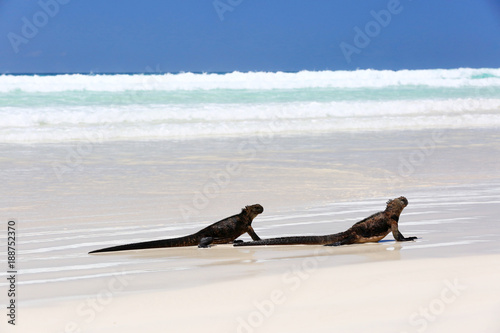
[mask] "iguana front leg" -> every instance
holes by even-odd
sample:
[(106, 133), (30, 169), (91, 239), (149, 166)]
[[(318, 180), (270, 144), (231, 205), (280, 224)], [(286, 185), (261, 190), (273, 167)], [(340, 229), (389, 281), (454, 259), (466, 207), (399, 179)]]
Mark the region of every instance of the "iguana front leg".
[(398, 229), (398, 225), (397, 223), (393, 223), (391, 227), (392, 232), (393, 236), (396, 241), (412, 241), (416, 239), (418, 238), (413, 236), (411, 237), (404, 237)]
[(261, 240), (261, 239), (255, 232), (251, 226), (249, 226), (248, 229), (247, 233), (251, 236), (251, 238), (255, 241)]

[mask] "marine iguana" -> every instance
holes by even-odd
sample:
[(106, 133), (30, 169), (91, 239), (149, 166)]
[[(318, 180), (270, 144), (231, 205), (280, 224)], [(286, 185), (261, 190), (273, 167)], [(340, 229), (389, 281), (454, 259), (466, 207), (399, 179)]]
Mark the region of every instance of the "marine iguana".
[(223, 244), (232, 242), (241, 235), (245, 233), (249, 234), (253, 240), (257, 241), (261, 238), (256, 234), (251, 225), (254, 218), (258, 215), (263, 212), (263, 208), (260, 204), (255, 204), (242, 209), (241, 213), (224, 219), (212, 224), (201, 230), (193, 234), (187, 236), (169, 239), (142, 242), (110, 247), (92, 251), (88, 254), (132, 250), (158, 248), (192, 246), (198, 245), (198, 247), (205, 248), (212, 244)]
[(385, 211), (378, 212), (358, 222), (346, 231), (335, 234), (320, 236), (296, 236), (273, 238), (256, 241), (235, 243), (234, 246), (274, 245), (296, 245), (300, 244), (317, 245), (335, 246), (359, 243), (374, 242), (378, 242), (391, 232), (396, 241), (411, 241), (417, 239), (417, 237), (404, 237), (398, 229), (398, 225), (399, 217), (403, 209), (408, 205), (408, 200), (403, 196), (388, 201)]

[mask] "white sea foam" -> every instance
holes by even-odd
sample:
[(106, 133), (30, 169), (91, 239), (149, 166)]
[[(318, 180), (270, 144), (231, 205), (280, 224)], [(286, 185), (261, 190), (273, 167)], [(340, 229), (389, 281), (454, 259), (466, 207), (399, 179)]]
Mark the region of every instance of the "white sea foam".
[(186, 139), (208, 137), (219, 137), (264, 134), (268, 135), (281, 134), (294, 135), (352, 131), (411, 130), (442, 128), (491, 128), (500, 127), (500, 99), (448, 99), (450, 100), (388, 101), (355, 101), (270, 103), (256, 104), (238, 104), (162, 105), (86, 106), (25, 108), (13, 107), (0, 108), (0, 142), (52, 142), (72, 140), (139, 140)]
[(321, 88), (352, 88), (369, 87), (376, 88), (392, 86), (411, 85), (437, 87), (500, 86), (500, 69), (474, 69), (465, 68), (446, 70), (414, 70), (386, 71), (368, 70), (346, 71), (302, 71), (297, 73), (237, 72), (222, 74), (203, 74), (185, 73), (173, 74), (99, 75), (83, 75), (79, 74), (48, 76), (40, 76), (22, 75), (18, 76), (4, 75), (0, 76), (0, 92), (17, 91), (36, 92), (87, 91), (127, 91), (160, 90), (164, 91), (189, 90), (232, 89), (259, 90), (282, 89)]
[(279, 134), (295, 135), (350, 131), (414, 130), (440, 128), (500, 128), (500, 69), (453, 69), (455, 70), (377, 71), (373, 70), (284, 73), (172, 74), (148, 75), (96, 75), (0, 76), (0, 142), (18, 143), (61, 142), (72, 140), (145, 140), (183, 139), (264, 134), (268, 135)]

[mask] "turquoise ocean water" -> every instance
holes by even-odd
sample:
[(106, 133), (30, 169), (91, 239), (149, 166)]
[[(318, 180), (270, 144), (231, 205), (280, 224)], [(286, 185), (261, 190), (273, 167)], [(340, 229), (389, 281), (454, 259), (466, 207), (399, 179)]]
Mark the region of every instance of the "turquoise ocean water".
[(447, 128), (500, 128), (500, 69), (452, 69), (448, 70), (377, 71), (373, 70), (282, 73), (250, 73), (200, 74), (190, 73), (168, 74), (151, 74), (88, 75), (82, 74), (50, 75), (0, 75), (0, 143), (43, 143), (82, 140), (112, 141), (123, 140), (169, 140), (266, 134), (305, 135), (322, 133)]

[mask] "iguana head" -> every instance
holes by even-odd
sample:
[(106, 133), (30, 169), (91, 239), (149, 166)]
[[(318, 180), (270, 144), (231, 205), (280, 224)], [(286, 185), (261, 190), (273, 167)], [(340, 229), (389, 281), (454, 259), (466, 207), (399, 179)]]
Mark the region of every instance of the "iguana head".
[(248, 215), (253, 219), (254, 218), (258, 215), (262, 213), (264, 209), (263, 208), (260, 204), (254, 204), (256, 205), (245, 206), (245, 208), (241, 211), (244, 212)]
[(403, 210), (408, 204), (408, 200), (403, 196), (387, 201), (387, 209), (394, 209)]

